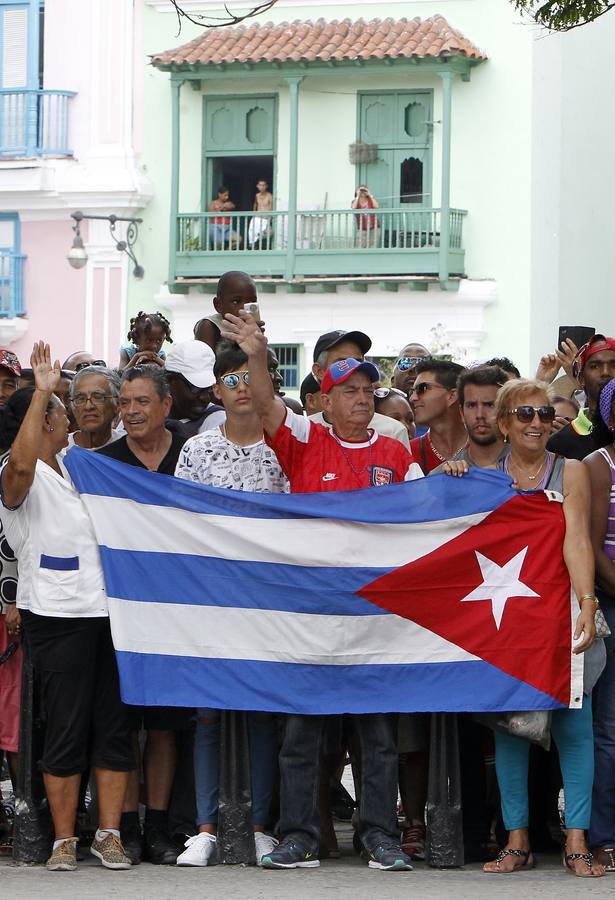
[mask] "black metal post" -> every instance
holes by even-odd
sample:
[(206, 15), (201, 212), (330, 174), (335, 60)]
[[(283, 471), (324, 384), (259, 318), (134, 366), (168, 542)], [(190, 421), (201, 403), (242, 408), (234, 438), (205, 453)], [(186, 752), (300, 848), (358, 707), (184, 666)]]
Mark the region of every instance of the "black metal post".
[(464, 866), (464, 854), (461, 785), (459, 758), (458, 723), (456, 714), (444, 713), (432, 713), (431, 721), (429, 775), (426, 824), (427, 836), (427, 861), (430, 866), (440, 868), (451, 868)]
[(220, 758), (218, 823), (217, 845), (219, 862), (225, 864), (240, 864), (247, 865), (255, 863), (255, 850), (252, 821), (249, 746), (246, 712), (221, 711)]

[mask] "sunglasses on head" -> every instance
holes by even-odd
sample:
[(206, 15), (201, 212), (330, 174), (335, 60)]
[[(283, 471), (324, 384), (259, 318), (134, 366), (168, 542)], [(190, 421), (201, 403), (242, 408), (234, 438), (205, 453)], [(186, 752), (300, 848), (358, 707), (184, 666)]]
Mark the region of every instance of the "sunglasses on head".
[(391, 387), (381, 387), (374, 390), (374, 397), (378, 399), (382, 399), (386, 398), (392, 394), (407, 399), (406, 394), (402, 391), (398, 389)]
[(220, 380), (224, 386), (230, 389), (234, 389), (240, 384), (240, 378), (243, 378), (244, 384), (249, 385), (249, 372), (243, 372), (241, 373), (232, 373), (222, 376)]
[(414, 356), (406, 356), (399, 359), (398, 360), (395, 367), (401, 371), (407, 371), (413, 368), (421, 362), (431, 359), (431, 356), (422, 356), (418, 357)]
[(91, 362), (82, 362), (76, 365), (74, 371), (77, 372), (85, 368), (92, 367), (106, 367), (107, 365), (104, 360), (95, 360)]
[(507, 411), (507, 415), (516, 415), (518, 421), (525, 424), (530, 424), (533, 420), (536, 413), (539, 419), (543, 423), (551, 423), (555, 420), (556, 411), (553, 406), (547, 405), (539, 407), (535, 407), (527, 405), (523, 405)]

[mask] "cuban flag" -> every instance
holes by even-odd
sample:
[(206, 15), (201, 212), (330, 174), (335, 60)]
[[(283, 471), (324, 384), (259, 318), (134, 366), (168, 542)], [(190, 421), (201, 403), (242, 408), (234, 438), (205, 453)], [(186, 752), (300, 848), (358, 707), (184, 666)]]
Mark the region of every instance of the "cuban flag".
[(570, 584), (562, 553), (564, 522), (562, 505), (543, 494), (519, 495), (505, 474), (475, 469), (460, 480), (441, 475), (393, 486), (327, 494), (272, 495), (216, 489), (139, 469), (75, 447), (64, 460), (91, 517), (100, 549), (124, 702), (131, 704), (183, 706), (311, 714), (435, 711), (529, 710), (581, 705), (583, 658), (571, 654), (574, 612)]

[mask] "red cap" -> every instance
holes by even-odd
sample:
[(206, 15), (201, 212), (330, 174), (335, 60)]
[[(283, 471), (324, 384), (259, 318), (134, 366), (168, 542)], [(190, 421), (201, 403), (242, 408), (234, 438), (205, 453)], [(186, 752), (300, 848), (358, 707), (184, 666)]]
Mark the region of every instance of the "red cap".
[(0, 348), (0, 367), (7, 369), (16, 377), (20, 377), (22, 372), (20, 363), (15, 353), (7, 349)]
[(575, 358), (573, 365), (573, 374), (576, 379), (580, 375), (588, 359), (595, 354), (605, 350), (610, 350), (615, 352), (615, 338), (605, 336), (601, 334), (594, 334), (591, 339), (580, 348)]

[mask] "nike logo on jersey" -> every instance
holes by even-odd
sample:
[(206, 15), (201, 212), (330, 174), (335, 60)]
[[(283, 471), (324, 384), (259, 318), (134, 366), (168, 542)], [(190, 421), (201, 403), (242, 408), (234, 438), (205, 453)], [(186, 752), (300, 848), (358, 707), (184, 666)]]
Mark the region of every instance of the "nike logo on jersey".
[(322, 476), (322, 481), (325, 482), (332, 481), (338, 478), (338, 475), (335, 473), (326, 473), (326, 474)]

